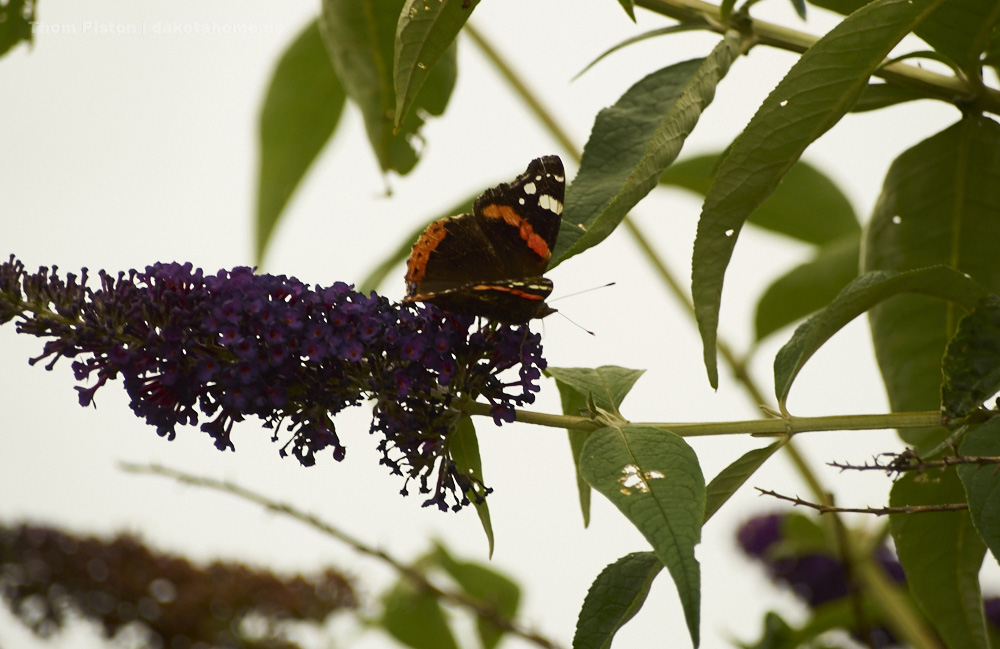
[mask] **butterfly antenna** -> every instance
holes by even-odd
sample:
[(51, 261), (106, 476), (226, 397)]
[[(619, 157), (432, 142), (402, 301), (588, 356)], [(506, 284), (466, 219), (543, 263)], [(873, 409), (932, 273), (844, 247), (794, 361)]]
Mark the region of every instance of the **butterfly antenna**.
[(586, 293), (592, 291), (614, 286), (617, 282), (610, 282), (603, 285), (588, 288), (566, 295), (562, 295), (557, 298), (548, 301), (553, 302), (565, 299), (571, 297)]
[[(585, 289), (569, 294), (561, 296), (552, 300), (553, 302), (592, 291), (609, 287), (615, 285), (615, 282), (609, 282), (607, 284), (595, 287)], [(568, 321), (592, 336), (597, 336), (594, 332), (584, 327), (564, 314), (560, 311), (555, 311)]]
[[(550, 301), (556, 302), (564, 298), (571, 297), (592, 291), (595, 291), (600, 288), (606, 288), (610, 286), (614, 286), (615, 282), (608, 282), (607, 284), (603, 284), (600, 286), (594, 286), (566, 295), (561, 295), (553, 300)], [(587, 332), (592, 336), (597, 336), (594, 332), (577, 322), (561, 311), (555, 311), (572, 324)]]
[(569, 322), (592, 336), (596, 336), (595, 332), (591, 331), (592, 330), (587, 329), (575, 321), (570, 318), (560, 311), (555, 311)]

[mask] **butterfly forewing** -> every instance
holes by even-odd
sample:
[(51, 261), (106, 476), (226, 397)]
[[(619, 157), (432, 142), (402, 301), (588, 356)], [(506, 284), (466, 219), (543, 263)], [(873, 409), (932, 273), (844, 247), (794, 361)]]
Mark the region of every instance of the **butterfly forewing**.
[(500, 259), (504, 264), (505, 276), (509, 278), (540, 277), (547, 266), (559, 231), (564, 198), (564, 172), (561, 160), (556, 156), (548, 156), (531, 161), (526, 171), (509, 184), (505, 183), (486, 191), (474, 204), (474, 215), (491, 240), (503, 240), (510, 237), (512, 230), (517, 232), (521, 245), (511, 250)]

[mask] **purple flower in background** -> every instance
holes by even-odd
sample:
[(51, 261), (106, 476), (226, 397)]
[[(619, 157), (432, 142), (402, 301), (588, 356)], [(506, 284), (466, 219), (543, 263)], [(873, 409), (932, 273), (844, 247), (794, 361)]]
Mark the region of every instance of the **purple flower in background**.
[[(737, 532), (737, 540), (742, 550), (749, 556), (762, 562), (772, 579), (777, 582), (786, 584), (812, 608), (845, 596), (850, 592), (847, 570), (839, 557), (821, 547), (812, 547), (807, 551), (803, 551), (786, 532), (786, 522), (793, 516), (785, 514), (770, 514), (754, 517), (743, 524)], [(893, 552), (887, 546), (880, 546), (873, 555), (889, 576), (898, 583), (905, 583), (902, 567)]]
[(811, 607), (815, 608), (823, 604), (846, 596), (849, 592), (847, 574), (841, 561), (828, 554), (820, 553), (812, 553), (797, 556), (793, 555), (776, 558), (767, 563), (769, 572), (775, 581), (787, 583), (797, 595)]
[(991, 625), (996, 631), (1000, 632), (1000, 597), (993, 596), (984, 599), (984, 610), (987, 623)]
[[(0, 265), (0, 324), (16, 319), (16, 331), (49, 339), (33, 364), (46, 359), (51, 370), (60, 358), (71, 359), (76, 380), (90, 384), (77, 388), (81, 405), (93, 405), (96, 391), (120, 375), (134, 411), (164, 437), (173, 440), (178, 426), (199, 424), (220, 450), (233, 449), (233, 425), (252, 415), (262, 420), (278, 440), (283, 429), (288, 437), (280, 454), (293, 454), (304, 466), (314, 465), (317, 453), (329, 449), (338, 462), (347, 453), (331, 418), (343, 409), (372, 399), (375, 403), (371, 431), (381, 433), (382, 462), (393, 472), (417, 481), (428, 505), (455, 509), (489, 491), (456, 470), (448, 449), (449, 437), (463, 415), (449, 405), (482, 397), (490, 403), (497, 423), (513, 420), (514, 407), (533, 402), (541, 370), (545, 368), (539, 336), (520, 326), (491, 325), (469, 332), (475, 320), (444, 313), (431, 306), (394, 304), (375, 294), (363, 295), (344, 283), (311, 288), (296, 279), (280, 275), (258, 275), (245, 266), (207, 276), (190, 264), (158, 264), (115, 276), (99, 271), (99, 288), (88, 287), (88, 272), (60, 277), (55, 267), (29, 274), (15, 257)], [(499, 374), (519, 367), (519, 381), (505, 382)]]
[(780, 541), (783, 537), (782, 526), (784, 515), (778, 514), (772, 514), (754, 517), (741, 526), (737, 533), (738, 543), (745, 553), (754, 558), (763, 559), (768, 549), (774, 544)]
[(738, 542), (746, 554), (763, 562), (773, 581), (786, 584), (800, 597), (813, 607), (844, 596), (849, 592), (846, 572), (838, 558), (822, 552), (796, 553), (788, 551), (784, 544), (785, 538), (784, 524), (787, 517), (779, 513), (755, 517), (746, 522), (737, 533)]
[[(840, 557), (811, 538), (804, 539), (802, 530), (805, 526), (789, 529), (792, 518), (806, 519), (787, 514), (768, 514), (755, 517), (744, 523), (737, 532), (737, 540), (741, 548), (748, 556), (761, 562), (774, 582), (786, 585), (812, 609), (850, 595), (851, 589), (848, 571)], [(883, 545), (876, 549), (874, 556), (892, 580), (900, 584), (905, 583), (902, 567), (892, 550)], [(876, 625), (864, 631), (864, 641), (875, 647), (896, 647), (899, 643), (888, 629)], [(814, 524), (809, 523), (812, 529), (818, 531)]]

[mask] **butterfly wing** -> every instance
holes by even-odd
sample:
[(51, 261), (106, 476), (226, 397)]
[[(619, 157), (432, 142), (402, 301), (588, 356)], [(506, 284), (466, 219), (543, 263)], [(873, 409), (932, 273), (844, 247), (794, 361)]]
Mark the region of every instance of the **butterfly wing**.
[(565, 191), (565, 173), (560, 157), (546, 156), (532, 161), (524, 172), (511, 183), (505, 183), (486, 191), (474, 204), (474, 217), (487, 238), (502, 250), (499, 260), (503, 266), (501, 274), (504, 278), (513, 279), (542, 276), (548, 263), (559, 232)]

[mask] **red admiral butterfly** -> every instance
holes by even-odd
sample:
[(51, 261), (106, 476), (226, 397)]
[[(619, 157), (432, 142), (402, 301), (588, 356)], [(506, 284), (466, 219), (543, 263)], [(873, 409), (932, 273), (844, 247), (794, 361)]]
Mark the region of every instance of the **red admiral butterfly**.
[(532, 160), (525, 172), (509, 184), (504, 183), (487, 191), (474, 202), (473, 213), (440, 219), (429, 225), (413, 246), (407, 265), (405, 302), (429, 302), (446, 311), (462, 315), (480, 316), (506, 324), (524, 324), (534, 318), (541, 318), (555, 311), (544, 302), (553, 289), (552, 281), (542, 276), (550, 259), (559, 231), (563, 207), (565, 174), (561, 160), (555, 155)]

